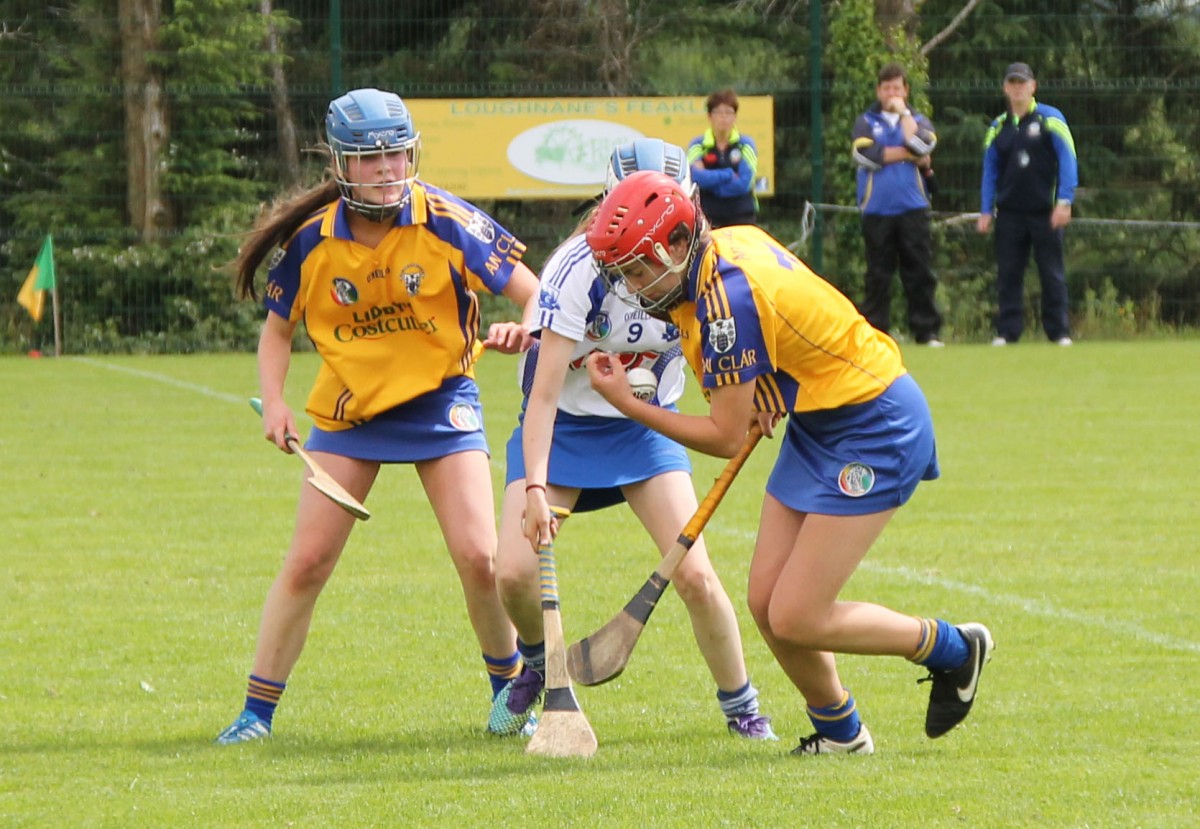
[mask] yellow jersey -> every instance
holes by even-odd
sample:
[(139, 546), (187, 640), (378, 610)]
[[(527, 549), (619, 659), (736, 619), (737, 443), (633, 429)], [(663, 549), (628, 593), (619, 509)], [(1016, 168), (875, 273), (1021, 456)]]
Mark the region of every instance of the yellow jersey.
[(446, 379), (460, 376), (473, 377), (473, 367), (482, 349), (477, 338), (480, 322), (478, 291), (501, 294), (525, 252), (525, 245), (478, 208), (430, 184), (414, 181), (411, 198), (375, 249), (355, 242), (350, 231), (341, 198), (314, 212), (272, 259), (264, 299), (267, 309), (294, 322), (302, 321), (323, 362), (305, 408), (318, 426), (327, 431), (346, 429), (441, 386)]
[(875, 399), (906, 372), (896, 342), (873, 328), (839, 290), (821, 278), (770, 235), (755, 226), (733, 226), (712, 231), (713, 242), (698, 255), (685, 284), (685, 302), (671, 311), (672, 320), (680, 329), (684, 353), (707, 396), (715, 386), (756, 382), (755, 404), (758, 411), (788, 413), (831, 409)]

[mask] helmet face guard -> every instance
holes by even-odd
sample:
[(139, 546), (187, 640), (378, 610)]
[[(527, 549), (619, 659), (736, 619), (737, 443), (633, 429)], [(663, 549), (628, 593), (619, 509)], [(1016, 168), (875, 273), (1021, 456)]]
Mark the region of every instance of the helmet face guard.
[[(326, 138), (331, 151), (335, 178), (347, 207), (373, 221), (385, 221), (395, 217), (411, 199), (411, 183), (416, 178), (421, 136), (415, 130), (411, 115), (398, 95), (375, 89), (361, 89), (349, 92), (330, 103), (326, 118)], [(377, 181), (362, 173), (378, 164), (392, 177)]]
[[(683, 302), (685, 280), (698, 250), (704, 220), (693, 199), (675, 180), (660, 172), (639, 171), (623, 179), (603, 199), (586, 232), (586, 239), (606, 286), (612, 291), (618, 283), (623, 283), (629, 293), (615, 292), (623, 299), (650, 313), (663, 314)], [(686, 242), (685, 253), (678, 259), (671, 249)]]

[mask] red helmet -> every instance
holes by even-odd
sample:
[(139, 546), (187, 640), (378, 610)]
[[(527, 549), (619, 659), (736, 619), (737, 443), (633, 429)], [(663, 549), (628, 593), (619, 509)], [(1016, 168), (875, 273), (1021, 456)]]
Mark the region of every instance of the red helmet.
[[(648, 310), (664, 311), (678, 303), (683, 294), (682, 281), (695, 255), (703, 219), (693, 200), (676, 181), (661, 172), (639, 171), (628, 176), (615, 185), (602, 200), (586, 232), (586, 241), (603, 276), (612, 290), (618, 281), (625, 281), (640, 306)], [(680, 262), (671, 252), (672, 243), (688, 242), (687, 252)], [(654, 296), (663, 289), (659, 285), (669, 277), (676, 279), (665, 294)], [(636, 275), (638, 285), (628, 278)]]

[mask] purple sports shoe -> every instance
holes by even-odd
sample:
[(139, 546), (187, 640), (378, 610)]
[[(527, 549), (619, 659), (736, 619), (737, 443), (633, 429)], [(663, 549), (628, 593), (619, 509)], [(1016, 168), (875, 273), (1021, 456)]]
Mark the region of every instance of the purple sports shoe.
[(770, 741), (775, 741), (779, 739), (771, 727), (771, 717), (755, 713), (735, 716), (728, 719), (728, 729), (731, 734), (748, 739)]
[(488, 724), (488, 732), (502, 736), (509, 736), (519, 734), (527, 737), (533, 734), (537, 726), (537, 715), (532, 709), (537, 702), (544, 686), (544, 679), (540, 673), (527, 668), (520, 676), (506, 684), (493, 701)]

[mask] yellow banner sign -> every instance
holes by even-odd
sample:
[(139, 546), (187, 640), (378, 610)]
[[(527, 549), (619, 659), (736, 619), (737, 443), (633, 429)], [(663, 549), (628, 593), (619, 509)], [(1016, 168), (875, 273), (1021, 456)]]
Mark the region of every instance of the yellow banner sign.
[[(615, 145), (644, 137), (659, 138), (686, 148), (693, 138), (702, 135), (709, 125), (703, 97), (656, 97), (648, 98), (591, 98), (405, 99), (421, 136), (420, 178), (468, 199), (581, 199), (594, 196), (602, 189), (609, 157)], [(759, 163), (755, 190), (761, 197), (774, 194), (773, 98), (769, 96), (739, 97), (738, 130), (756, 141)]]

